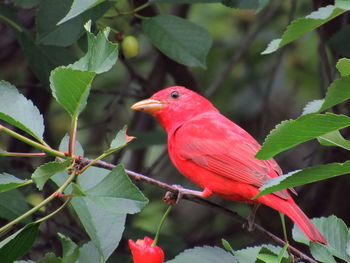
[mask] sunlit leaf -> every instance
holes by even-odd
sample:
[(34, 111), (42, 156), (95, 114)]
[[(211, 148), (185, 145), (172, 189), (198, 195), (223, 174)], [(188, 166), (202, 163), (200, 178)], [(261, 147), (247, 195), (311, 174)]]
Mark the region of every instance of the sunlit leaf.
[(267, 54), (271, 53), (297, 39), (306, 33), (311, 31), (322, 25), (345, 12), (345, 10), (336, 7), (332, 5), (327, 5), (329, 6), (319, 8), (317, 11), (313, 11), (312, 13), (305, 17), (296, 19), (297, 20), (292, 21), (285, 31), (280, 39), (276, 39), (272, 41), (268, 46), (261, 54)]
[(315, 113), (324, 111), (328, 109), (349, 99), (350, 99), (350, 78), (348, 75), (347, 77), (343, 77), (335, 80), (329, 87), (326, 94), (325, 98), (321, 100), (316, 100), (308, 103), (305, 107), (303, 113), (303, 115), (311, 113)]
[(326, 146), (337, 146), (345, 149), (350, 151), (350, 141), (347, 140), (343, 138), (343, 137), (338, 130), (322, 135), (317, 138), (320, 144)]
[(302, 232), (299, 227), (295, 225), (292, 232), (294, 240), (305, 244), (310, 245), (311, 252), (315, 258), (322, 259), (321, 263), (322, 262), (326, 262), (325, 259), (330, 258), (329, 256), (331, 255), (344, 260), (344, 261), (349, 262), (350, 260), (350, 256), (346, 252), (348, 243), (350, 242), (350, 236), (349, 229), (342, 219), (335, 217), (337, 216), (332, 215), (332, 216), (312, 219), (312, 221), (320, 232), (322, 233), (327, 241), (327, 245), (312, 245), (310, 241)]
[(58, 25), (62, 24), (71, 19), (81, 14), (87, 10), (105, 1), (106, 0), (74, 0), (71, 7), (69, 11), (64, 18), (63, 18), (56, 24)]
[(120, 130), (112, 141), (109, 149), (106, 151), (105, 152), (109, 154), (114, 152), (124, 147), (130, 142), (136, 138), (136, 137), (127, 135), (127, 126), (124, 126), (123, 129)]
[(2, 173), (1, 175), (0, 173), (0, 193), (3, 192), (13, 189), (14, 189), (27, 184), (27, 182), (26, 180), (22, 180), (10, 174), (6, 173)]
[(39, 190), (43, 190), (42, 189), (48, 179), (49, 179), (55, 174), (64, 170), (69, 166), (71, 161), (69, 160), (64, 161), (66, 162), (61, 162), (57, 161), (49, 162), (42, 165), (37, 168), (32, 175), (32, 179), (35, 183)]
[(85, 56), (70, 66), (71, 68), (79, 70), (86, 71), (94, 72), (98, 74), (109, 71), (116, 62), (118, 58), (118, 44), (112, 42), (108, 40), (108, 36), (111, 28), (106, 28), (102, 31), (97, 34), (96, 36), (89, 31), (89, 24), (85, 26), (87, 31), (88, 43), (88, 51)]
[(261, 191), (256, 197), (266, 194), (285, 189), (319, 181), (350, 173), (350, 161), (343, 163), (333, 163), (315, 166), (291, 172), (272, 179), (259, 188)]
[(148, 200), (136, 186), (132, 183), (130, 179), (126, 174), (122, 165), (118, 165), (98, 184), (86, 192), (87, 197), (95, 203), (101, 208), (109, 211), (113, 213), (135, 213), (140, 211), (148, 202)]
[(5, 81), (0, 81), (0, 119), (1, 119), (15, 126), (29, 134), (34, 137), (38, 139), (42, 139), (44, 131), (44, 124), (43, 117), (40, 113), (36, 106), (34, 106), (32, 102), (19, 93), (15, 87), (9, 83)]
[(268, 159), (281, 152), (291, 148), (299, 144), (318, 137), (325, 134), (350, 126), (350, 117), (343, 115), (337, 115), (329, 113), (324, 114), (310, 114), (304, 115), (295, 120), (290, 120), (284, 121), (276, 126), (266, 138), (260, 150), (256, 155), (257, 158), (262, 159)]
[(50, 79), (50, 85), (53, 95), (57, 101), (67, 112), (73, 116), (78, 116), (85, 107), (90, 90), (91, 84), (96, 74), (97, 73), (91, 72), (78, 70), (67, 67), (59, 67), (51, 72)]
[(344, 58), (341, 59), (337, 62), (336, 67), (340, 73), (342, 77), (343, 76), (349, 76), (350, 74), (350, 59)]

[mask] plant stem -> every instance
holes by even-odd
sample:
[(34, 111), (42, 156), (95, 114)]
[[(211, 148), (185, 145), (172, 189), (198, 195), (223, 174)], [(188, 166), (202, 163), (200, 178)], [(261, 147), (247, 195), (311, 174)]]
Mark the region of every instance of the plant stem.
[(74, 155), (75, 149), (76, 138), (77, 128), (77, 120), (78, 120), (77, 116), (72, 116), (72, 120), (70, 132), (69, 143), (69, 155), (72, 156)]
[(158, 240), (160, 231), (165, 221), (165, 220), (172, 209), (173, 205), (169, 205), (167, 209), (162, 218), (158, 226), (156, 234), (153, 242), (152, 245), (154, 248), (157, 244)]
[(106, 152), (102, 154), (96, 158), (92, 160), (90, 161), (92, 162), (90, 162), (81, 169), (78, 171), (80, 175), (82, 173), (91, 166), (92, 166), (96, 163), (110, 154), (111, 153), (106, 153)]
[(57, 209), (51, 213), (46, 216), (35, 221), (35, 223), (40, 223), (47, 220), (48, 219), (54, 216), (55, 215), (67, 206), (70, 201), (71, 201), (72, 197), (68, 197), (64, 203)]
[(0, 235), (7, 231), (9, 229), (13, 226), (40, 209), (40, 208), (44, 206), (50, 202), (57, 197), (55, 193), (59, 193), (63, 192), (66, 187), (74, 180), (76, 174), (72, 173), (62, 185), (54, 192), (48, 197), (40, 203), (20, 216), (10, 222), (4, 226), (0, 228)]
[(289, 243), (288, 240), (286, 228), (285, 219), (285, 215), (283, 213), (279, 212), (280, 217), (282, 225), (284, 239), (287, 244)]
[(13, 21), (7, 18), (6, 16), (0, 15), (0, 19), (2, 19), (4, 21), (14, 29), (18, 31), (19, 32), (23, 32), (23, 28), (19, 25)]
[(52, 149), (49, 147), (36, 142), (24, 136), (19, 134), (16, 132), (1, 125), (0, 126), (0, 131), (2, 131), (11, 136), (23, 142), (51, 155), (59, 157), (66, 158), (65, 154), (62, 152)]
[(149, 6), (152, 3), (147, 2), (146, 3), (132, 10), (126, 12), (122, 12), (118, 11), (116, 12), (119, 12), (120, 15), (127, 15), (134, 14), (139, 11)]
[(37, 157), (46, 156), (46, 153), (27, 153), (11, 152), (0, 152), (0, 156), (18, 157)]

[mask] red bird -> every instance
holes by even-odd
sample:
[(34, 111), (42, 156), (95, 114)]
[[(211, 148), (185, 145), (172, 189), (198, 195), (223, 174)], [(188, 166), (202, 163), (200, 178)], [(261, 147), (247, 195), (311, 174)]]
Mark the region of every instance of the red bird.
[(266, 205), (285, 214), (293, 220), (311, 241), (326, 244), (326, 240), (314, 225), (297, 205), (287, 190), (283, 190), (262, 196), (254, 200), (250, 199), (259, 193), (259, 187), (269, 180), (282, 174), (281, 169), (274, 159), (264, 160), (257, 160), (254, 156), (261, 147), (257, 141), (243, 129), (222, 115), (207, 99), (192, 91), (180, 86), (174, 86), (159, 91), (149, 99), (143, 100), (134, 104), (131, 108), (151, 114), (157, 119), (166, 131), (168, 136), (168, 152), (173, 163), (182, 174), (203, 188), (203, 192), (195, 191), (190, 192), (205, 197), (215, 194), (234, 201)]

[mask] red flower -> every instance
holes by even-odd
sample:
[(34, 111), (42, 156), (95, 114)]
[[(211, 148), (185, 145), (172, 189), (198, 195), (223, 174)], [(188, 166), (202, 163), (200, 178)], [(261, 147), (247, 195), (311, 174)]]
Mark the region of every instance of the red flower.
[(143, 240), (138, 239), (135, 243), (133, 240), (129, 240), (128, 243), (132, 253), (134, 263), (162, 263), (164, 260), (164, 253), (162, 249), (160, 247), (156, 246), (152, 246), (153, 240), (150, 238), (146, 236)]

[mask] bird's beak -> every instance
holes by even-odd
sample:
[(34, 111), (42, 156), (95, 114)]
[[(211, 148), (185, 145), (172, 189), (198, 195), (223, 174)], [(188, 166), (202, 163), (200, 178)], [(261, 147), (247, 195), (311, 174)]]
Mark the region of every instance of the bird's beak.
[(132, 105), (131, 108), (133, 110), (141, 111), (149, 114), (153, 114), (158, 111), (162, 109), (164, 106), (166, 104), (158, 100), (151, 99), (147, 99), (138, 102)]

